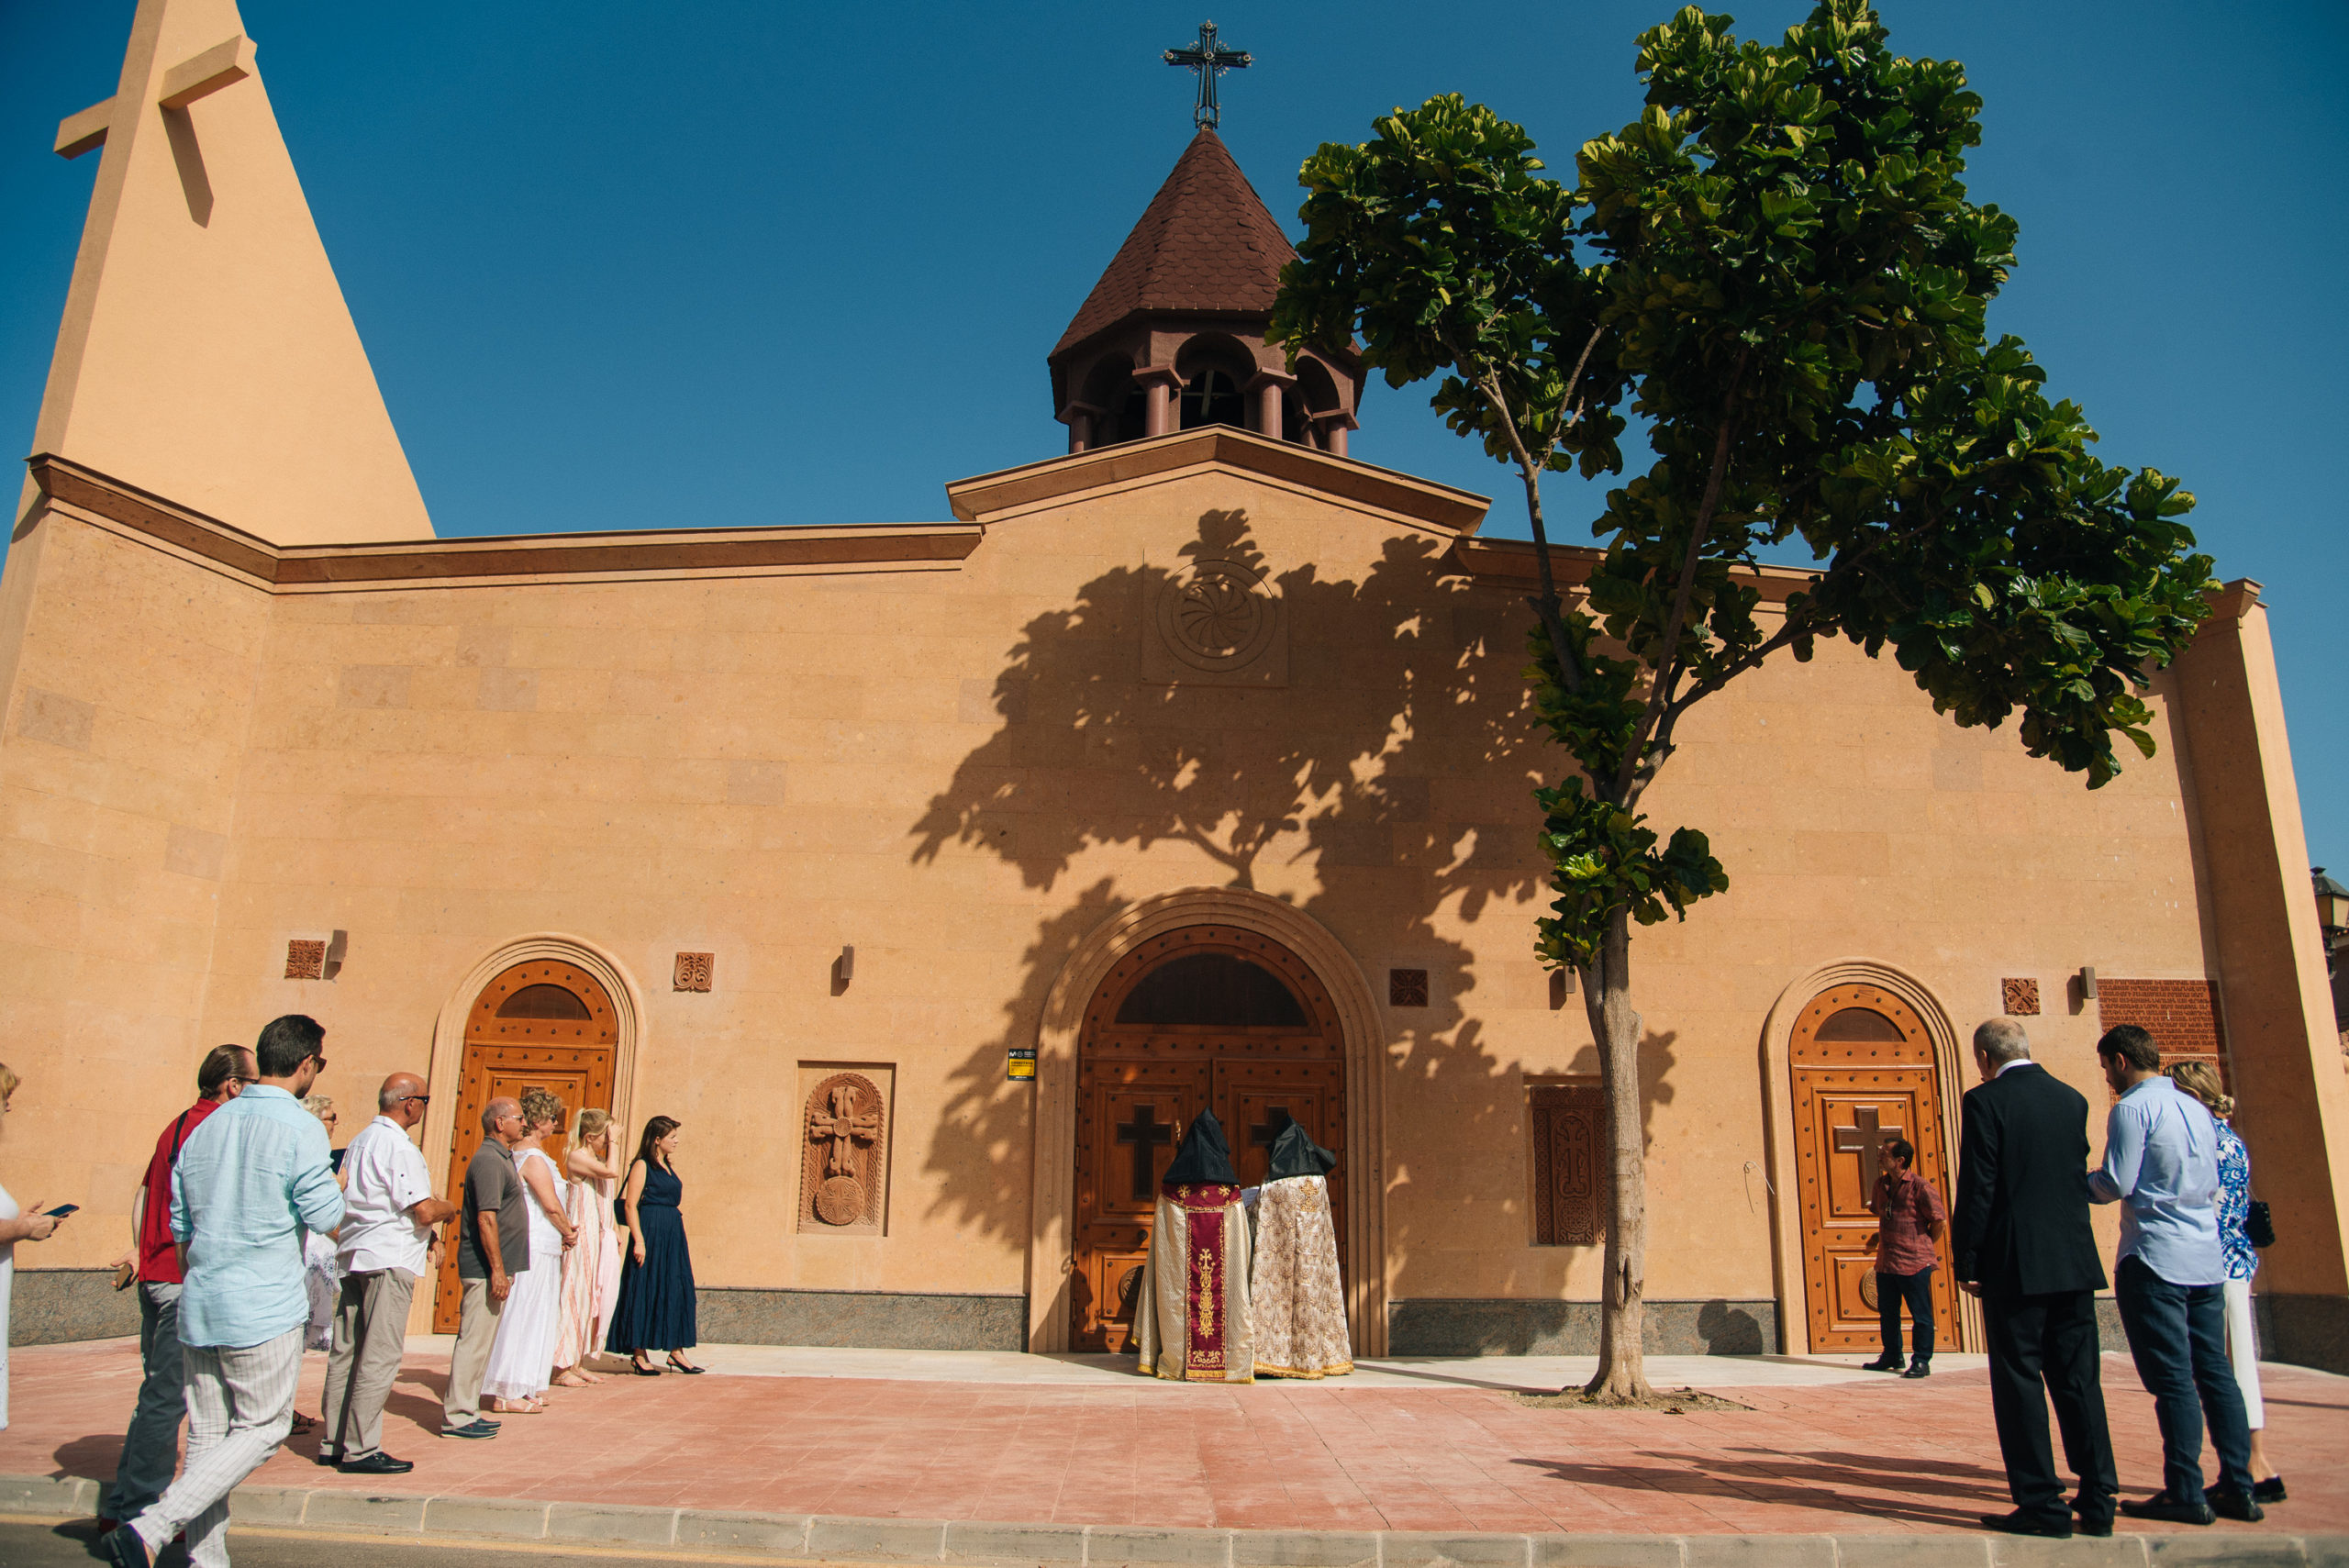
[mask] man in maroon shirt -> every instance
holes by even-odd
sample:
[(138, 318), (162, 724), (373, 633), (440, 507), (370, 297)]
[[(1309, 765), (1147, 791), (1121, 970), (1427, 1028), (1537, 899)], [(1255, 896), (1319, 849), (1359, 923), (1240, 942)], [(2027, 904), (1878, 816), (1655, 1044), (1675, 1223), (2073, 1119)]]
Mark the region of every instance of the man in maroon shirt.
[(173, 1170), (181, 1147), (205, 1118), (257, 1078), (251, 1050), (225, 1044), (209, 1051), (198, 1069), (198, 1099), (164, 1128), (131, 1207), (141, 1324), (142, 1382), (112, 1485), (100, 1507), (102, 1533), (118, 1520), (132, 1518), (156, 1501), (174, 1479), (185, 1401), (177, 1318), (183, 1276), (171, 1223)]
[(1946, 1208), (1936, 1187), (1913, 1173), (1914, 1148), (1907, 1140), (1889, 1139), (1881, 1146), (1879, 1177), (1868, 1206), (1879, 1217), (1879, 1232), (1867, 1242), (1876, 1254), (1876, 1274), (1883, 1351), (1865, 1370), (1897, 1372), (1903, 1369), (1900, 1310), (1905, 1300), (1913, 1321), (1911, 1355), (1904, 1375), (1914, 1379), (1928, 1376), (1935, 1337), (1931, 1277), (1938, 1259), (1937, 1246), (1946, 1229)]

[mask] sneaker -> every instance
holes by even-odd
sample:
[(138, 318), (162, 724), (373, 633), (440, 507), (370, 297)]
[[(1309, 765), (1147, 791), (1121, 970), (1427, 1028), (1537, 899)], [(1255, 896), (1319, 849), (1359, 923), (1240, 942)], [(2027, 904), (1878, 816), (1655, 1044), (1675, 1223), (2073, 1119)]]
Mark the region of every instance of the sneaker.
[(2133, 1518), (2148, 1519), (2165, 1522), (2208, 1526), (2215, 1522), (2217, 1515), (2208, 1503), (2187, 1504), (2178, 1501), (2167, 1489), (2143, 1500), (2123, 1499), (2119, 1504), (2120, 1511)]
[(1930, 1358), (1915, 1360), (1901, 1375), (1909, 1379), (1922, 1378), (1930, 1375)]
[(2254, 1483), (2252, 1495), (2254, 1499), (2262, 1504), (2279, 1503), (2288, 1499), (2283, 1478), (2279, 1474)]
[(144, 1541), (128, 1526), (119, 1526), (96, 1540), (93, 1546), (94, 1554), (118, 1568), (151, 1568), (151, 1559)]
[(464, 1426), (454, 1428), (444, 1428), (440, 1434), (443, 1438), (483, 1439), (493, 1438), (498, 1435), (498, 1429), (493, 1424), (477, 1419)]
[(2212, 1487), (2206, 1494), (2208, 1507), (2221, 1517), (2243, 1522), (2258, 1522), (2264, 1518), (2264, 1511), (2254, 1496), (2248, 1496), (2232, 1487)]
[(1887, 1353), (1874, 1362), (1863, 1364), (1861, 1370), (1875, 1372), (1898, 1373), (1902, 1371), (1904, 1366), (1903, 1358)]

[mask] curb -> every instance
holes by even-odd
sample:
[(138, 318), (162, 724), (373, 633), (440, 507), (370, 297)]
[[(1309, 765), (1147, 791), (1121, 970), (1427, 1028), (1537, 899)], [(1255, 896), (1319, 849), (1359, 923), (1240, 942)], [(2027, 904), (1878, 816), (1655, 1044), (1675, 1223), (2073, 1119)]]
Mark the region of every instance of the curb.
[[(527, 1540), (773, 1555), (780, 1559), (966, 1565), (1027, 1563), (1059, 1568), (1146, 1564), (1153, 1568), (2177, 1568), (2213, 1563), (2236, 1568), (2349, 1568), (2349, 1535), (2254, 1535), (2216, 1531), (2054, 1541), (1976, 1534), (1641, 1535), (1238, 1529), (909, 1520), (435, 1496), (373, 1495), (345, 1490), (243, 1486), (233, 1495), (232, 1516), (246, 1524), (403, 1536)], [(0, 1514), (86, 1517), (95, 1512), (103, 1486), (89, 1478), (0, 1476)]]

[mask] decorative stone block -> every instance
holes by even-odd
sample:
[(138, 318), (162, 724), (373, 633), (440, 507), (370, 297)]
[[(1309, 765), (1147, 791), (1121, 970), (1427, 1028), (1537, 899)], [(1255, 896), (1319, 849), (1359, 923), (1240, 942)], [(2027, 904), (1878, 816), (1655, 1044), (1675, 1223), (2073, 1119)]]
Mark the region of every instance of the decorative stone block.
[(802, 1064), (802, 1081), (806, 1090), (803, 1115), (804, 1146), (798, 1230), (819, 1234), (879, 1234), (884, 1230), (890, 1106), (885, 1084), (894, 1082), (891, 1070), (835, 1064)]
[(673, 989), (677, 992), (708, 993), (712, 990), (714, 969), (714, 952), (682, 952), (675, 953)]
[(2041, 1012), (2040, 988), (2037, 978), (2002, 978), (2003, 1011), (2009, 1016), (2026, 1017), (2038, 1016)]
[(321, 940), (297, 939), (288, 941), (284, 978), (291, 980), (315, 981), (323, 979), (328, 942)]
[(1397, 968), (1389, 970), (1389, 1006), (1400, 1008), (1423, 1008), (1429, 1006), (1429, 972), (1419, 968)]

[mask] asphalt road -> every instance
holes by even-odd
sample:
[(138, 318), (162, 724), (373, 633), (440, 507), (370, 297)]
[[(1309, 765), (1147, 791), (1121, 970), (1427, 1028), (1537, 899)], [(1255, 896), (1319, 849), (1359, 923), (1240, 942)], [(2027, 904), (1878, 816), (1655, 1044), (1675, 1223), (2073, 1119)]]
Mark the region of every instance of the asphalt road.
[[(578, 1550), (532, 1543), (495, 1544), (463, 1541), (425, 1543), (360, 1537), (231, 1528), (228, 1548), (235, 1568), (627, 1568), (638, 1564), (712, 1563), (775, 1563), (784, 1560), (679, 1551), (640, 1552), (623, 1548)], [(95, 1561), (88, 1547), (94, 1533), (87, 1519), (68, 1525), (0, 1523), (0, 1564), (7, 1568), (85, 1568)], [(159, 1561), (155, 1568), (186, 1568), (184, 1551), (171, 1548)]]

